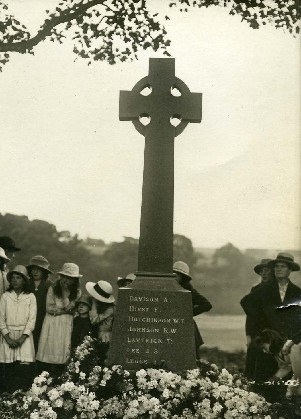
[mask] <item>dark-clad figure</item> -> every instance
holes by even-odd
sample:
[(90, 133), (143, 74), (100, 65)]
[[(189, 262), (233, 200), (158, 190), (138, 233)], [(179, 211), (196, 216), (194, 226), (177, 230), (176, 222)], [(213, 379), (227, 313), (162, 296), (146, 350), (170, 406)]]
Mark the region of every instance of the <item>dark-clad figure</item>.
[(282, 336), (288, 339), (295, 339), (295, 337), (300, 331), (300, 322), (301, 318), (300, 313), (301, 292), (300, 288), (291, 282), (290, 277), (291, 272), (300, 270), (300, 266), (294, 260), (293, 256), (287, 253), (282, 252), (277, 255), (276, 259), (272, 260), (268, 264), (275, 276), (265, 284), (253, 291), (246, 300), (244, 307), (258, 322), (260, 331), (266, 329), (270, 329), (276, 331)]
[(0, 247), (4, 249), (6, 256), (11, 260), (13, 260), (15, 257), (15, 252), (20, 251), (21, 251), (21, 249), (15, 245), (15, 243), (13, 239), (7, 236), (0, 236)]
[(77, 316), (74, 318), (71, 339), (71, 348), (75, 348), (83, 342), (85, 336), (92, 334), (92, 327), (91, 322), (89, 316), (89, 312), (92, 307), (92, 299), (87, 295), (83, 295), (76, 301), (76, 308)]
[(9, 285), (9, 283), (7, 279), (7, 274), (6, 263), (10, 261), (10, 260), (5, 253), (4, 249), (0, 247), (0, 297), (2, 296), (4, 292), (8, 289)]
[[(262, 259), (260, 263), (255, 266), (254, 269), (255, 273), (261, 277), (260, 283), (256, 285), (251, 288), (251, 292), (256, 290), (262, 285), (266, 283), (272, 277), (271, 272), (272, 274), (271, 268), (267, 265), (272, 259)], [(250, 314), (246, 313), (247, 314), (246, 318), (246, 322), (245, 329), (246, 333), (247, 347), (254, 338), (260, 331), (260, 324), (258, 324), (257, 319)], [(243, 308), (246, 295), (241, 301), (241, 304)]]
[(37, 255), (32, 258), (27, 268), (30, 278), (31, 292), (35, 295), (37, 303), (37, 311), (36, 324), (33, 332), (33, 336), (35, 349), (36, 353), (38, 349), (38, 344), (44, 319), (46, 312), (46, 300), (48, 289), (52, 282), (48, 279), (49, 275), (53, 273), (49, 268), (49, 263), (47, 259), (41, 255)]
[(290, 277), (291, 272), (300, 270), (299, 264), (295, 262), (293, 256), (287, 253), (279, 253), (276, 258), (269, 263), (269, 266), (274, 270), (275, 279), (269, 283), (267, 285), (262, 291), (261, 306), (262, 308), (264, 299), (266, 302), (263, 312), (267, 323), (267, 328), (274, 330), (290, 339), (294, 339), (295, 335), (300, 333), (300, 305), (298, 306), (301, 302), (301, 288), (291, 282)]
[[(181, 261), (176, 261), (173, 266), (173, 271), (177, 276), (177, 282), (185, 289), (191, 292), (192, 298), (193, 312), (193, 316), (196, 316), (202, 313), (210, 311), (212, 307), (211, 303), (203, 296), (196, 291), (192, 286), (190, 282), (192, 279), (189, 273), (189, 267), (186, 263)], [(195, 339), (196, 349), (196, 356), (198, 360), (200, 356), (199, 348), (204, 342), (201, 335), (199, 330), (195, 321), (194, 322)]]
[(240, 303), (246, 314), (246, 322), (245, 327), (246, 335), (247, 351), (246, 358), (245, 375), (249, 378), (256, 381), (264, 381), (271, 377), (277, 368), (277, 364), (274, 357), (267, 353), (262, 352), (255, 343), (254, 340), (262, 329), (262, 319), (259, 318), (257, 313), (248, 310), (248, 301), (250, 298), (250, 294), (259, 289), (263, 285), (267, 283), (273, 277), (271, 269), (268, 264), (272, 259), (262, 259), (261, 262), (254, 267), (255, 273), (261, 277), (260, 283), (251, 288), (250, 293), (243, 298)]

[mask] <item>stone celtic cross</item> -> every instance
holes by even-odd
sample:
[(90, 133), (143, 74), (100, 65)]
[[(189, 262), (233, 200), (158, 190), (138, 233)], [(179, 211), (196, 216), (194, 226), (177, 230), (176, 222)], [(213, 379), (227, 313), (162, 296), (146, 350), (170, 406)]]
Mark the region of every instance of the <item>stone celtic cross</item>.
[[(173, 273), (173, 210), (174, 188), (174, 140), (184, 129), (189, 122), (201, 122), (201, 94), (191, 93), (186, 85), (175, 76), (175, 60), (169, 59), (150, 59), (149, 75), (138, 82), (131, 91), (122, 91), (120, 95), (120, 120), (131, 120), (135, 127), (145, 138), (144, 165), (141, 214), (137, 277), (130, 287), (119, 288), (117, 304), (107, 365), (117, 364), (131, 370), (149, 367), (162, 367), (174, 371), (181, 371), (196, 368), (196, 356), (191, 292), (184, 289), (178, 284)], [(171, 118), (178, 118), (180, 122), (177, 127), (171, 124)], [(144, 125), (141, 120), (144, 116), (149, 118), (149, 125)], [(147, 87), (150, 94), (144, 95)], [(175, 88), (179, 95), (173, 95)]]
[[(171, 274), (173, 261), (173, 212), (174, 190), (174, 138), (182, 132), (189, 122), (195, 123), (201, 122), (202, 112), (202, 95), (198, 93), (191, 93), (186, 84), (175, 76), (175, 60), (171, 58), (151, 58), (149, 62), (149, 75), (141, 79), (131, 91), (120, 91), (119, 116), (121, 121), (132, 121), (135, 127), (145, 138), (144, 165), (140, 233), (138, 261), (138, 274), (146, 275), (152, 273), (158, 273)], [(180, 121), (179, 126), (173, 126), (171, 121), (174, 117)], [(149, 121), (148, 125), (144, 125), (140, 120), (144, 117), (148, 117)], [(144, 95), (145, 90), (151, 91), (149, 95)], [(178, 95), (173, 95), (175, 90)]]

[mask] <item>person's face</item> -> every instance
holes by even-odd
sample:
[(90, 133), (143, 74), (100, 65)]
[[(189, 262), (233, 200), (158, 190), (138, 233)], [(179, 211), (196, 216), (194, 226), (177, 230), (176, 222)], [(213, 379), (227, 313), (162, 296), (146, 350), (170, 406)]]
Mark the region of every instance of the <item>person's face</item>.
[(89, 306), (87, 304), (80, 302), (79, 304), (78, 302), (77, 310), (80, 315), (83, 315), (88, 313), (89, 311)]
[(270, 343), (265, 342), (265, 343), (262, 344), (261, 348), (263, 352), (268, 354), (269, 352), (270, 354)]
[(17, 273), (13, 273), (11, 279), (11, 284), (13, 288), (15, 291), (19, 290), (23, 288), (24, 280), (24, 279), (21, 275)]
[(43, 274), (43, 270), (41, 268), (34, 266), (33, 268), (32, 266), (31, 272), (32, 276), (34, 280), (34, 281), (38, 281), (42, 280)]
[(263, 282), (266, 282), (269, 278), (270, 273), (271, 271), (269, 267), (262, 267), (259, 272), (259, 274), (261, 277)]
[(62, 275), (60, 275), (60, 283), (62, 288), (69, 288), (73, 282), (73, 279), (70, 277)]
[(181, 285), (182, 285), (183, 281), (183, 279), (181, 275), (182, 274), (176, 273), (176, 278), (175, 278), (177, 282)]
[(124, 285), (124, 287), (129, 285), (133, 282), (130, 280), (125, 280), (124, 283), (123, 287)]
[(6, 249), (5, 252), (6, 256), (10, 259), (13, 260), (15, 257), (14, 250), (8, 249)]
[(283, 279), (288, 278), (291, 272), (291, 270), (288, 265), (284, 262), (279, 262), (275, 263), (274, 271), (275, 273), (275, 277), (278, 279)]

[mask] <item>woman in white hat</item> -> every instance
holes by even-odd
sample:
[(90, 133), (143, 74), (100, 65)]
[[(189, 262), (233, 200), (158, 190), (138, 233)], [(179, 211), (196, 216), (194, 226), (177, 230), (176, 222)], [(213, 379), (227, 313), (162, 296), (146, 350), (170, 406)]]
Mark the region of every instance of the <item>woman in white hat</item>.
[(79, 287), (79, 280), (82, 276), (79, 272), (79, 266), (73, 263), (65, 263), (60, 271), (58, 272), (59, 278), (54, 285), (49, 287), (46, 303), (46, 313), (41, 332), (36, 359), (44, 364), (41, 366), (52, 373), (57, 374), (63, 371), (64, 367), (70, 356), (71, 340), (71, 336), (73, 323), (73, 319), (76, 303), (81, 294)]
[(35, 296), (37, 301), (37, 315), (35, 328), (33, 334), (35, 349), (37, 352), (39, 339), (43, 323), (44, 318), (46, 313), (46, 298), (49, 286), (53, 283), (48, 279), (49, 275), (53, 273), (49, 268), (49, 263), (47, 259), (40, 255), (38, 255), (31, 258), (30, 262), (27, 268), (30, 278), (31, 289)]
[(113, 290), (111, 284), (106, 281), (101, 280), (96, 283), (92, 282), (86, 282), (86, 288), (87, 292), (93, 297), (92, 303), (92, 307), (90, 313), (90, 320), (93, 325), (97, 325), (97, 332), (98, 340), (106, 345), (104, 351), (106, 352), (110, 341), (115, 310), (115, 299), (113, 295)]

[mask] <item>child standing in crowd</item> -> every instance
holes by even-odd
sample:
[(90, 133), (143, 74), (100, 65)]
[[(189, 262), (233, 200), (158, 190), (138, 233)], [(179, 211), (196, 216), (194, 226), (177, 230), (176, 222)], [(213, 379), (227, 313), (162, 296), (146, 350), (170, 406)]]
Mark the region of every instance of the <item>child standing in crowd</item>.
[(65, 263), (59, 273), (58, 271), (59, 278), (54, 285), (49, 287), (46, 302), (46, 313), (41, 332), (36, 359), (43, 363), (42, 367), (55, 375), (60, 374), (64, 369), (64, 367), (70, 356), (71, 342), (71, 337), (73, 322), (73, 316), (77, 300), (80, 296), (79, 279), (83, 276), (79, 274), (79, 267), (73, 263)]
[(37, 304), (37, 315), (35, 328), (33, 332), (34, 345), (36, 352), (38, 349), (38, 344), (43, 322), (46, 312), (46, 298), (49, 286), (52, 282), (48, 280), (49, 274), (53, 273), (49, 268), (49, 263), (47, 259), (42, 256), (38, 255), (32, 258), (27, 268), (30, 278), (31, 291), (33, 292), (36, 298)]
[(86, 295), (82, 295), (78, 300), (76, 306), (76, 310), (78, 315), (74, 318), (73, 325), (71, 340), (71, 347), (74, 348), (81, 344), (85, 336), (91, 335), (92, 331), (92, 327), (89, 316), (89, 312), (92, 306), (91, 301), (91, 297)]
[(115, 310), (115, 299), (113, 295), (113, 290), (111, 285), (106, 281), (99, 280), (98, 283), (91, 282), (87, 282), (86, 289), (93, 298), (92, 303), (92, 307), (90, 313), (90, 318), (92, 325), (97, 325), (97, 334), (98, 340), (104, 344), (103, 358), (105, 358), (108, 349), (111, 336), (112, 329)]
[(35, 354), (32, 332), (35, 326), (36, 314), (36, 300), (34, 295), (30, 291), (29, 277), (26, 268), (21, 265), (17, 265), (13, 270), (8, 273), (7, 277), (10, 285), (8, 289), (2, 296), (0, 300), (0, 329), (1, 333), (0, 342), (0, 362), (6, 364), (6, 390), (13, 391), (21, 387), (25, 388), (30, 384), (31, 376), (31, 371), (30, 364), (34, 362)]

